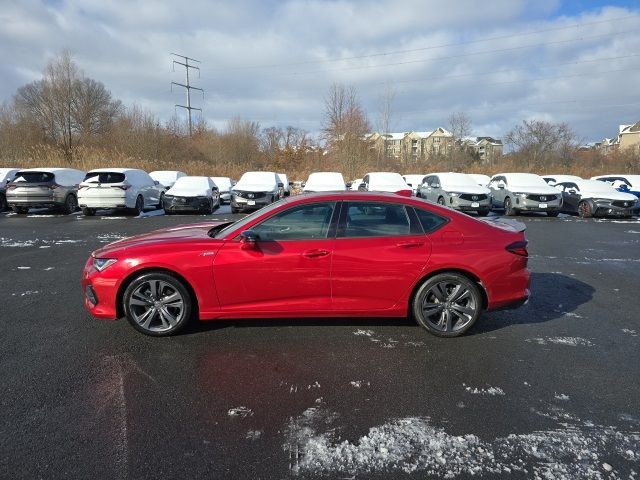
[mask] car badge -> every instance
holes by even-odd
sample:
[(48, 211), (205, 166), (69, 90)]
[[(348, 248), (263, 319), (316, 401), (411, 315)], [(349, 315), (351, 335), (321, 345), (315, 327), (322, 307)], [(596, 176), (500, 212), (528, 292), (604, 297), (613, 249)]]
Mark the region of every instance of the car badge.
[(473, 195), (472, 198), (473, 201), (478, 200), (478, 196), (477, 195)]
[(246, 196), (249, 198), (254, 198), (254, 194), (251, 193)]
[(546, 201), (547, 199), (547, 197), (545, 196), (541, 196), (540, 199), (540, 201)]

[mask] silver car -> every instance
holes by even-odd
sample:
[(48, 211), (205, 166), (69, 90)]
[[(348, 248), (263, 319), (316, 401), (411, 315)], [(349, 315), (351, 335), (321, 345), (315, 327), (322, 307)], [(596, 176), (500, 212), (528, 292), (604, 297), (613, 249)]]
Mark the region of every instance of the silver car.
[(491, 191), (486, 187), (481, 186), (471, 177), (468, 174), (448, 172), (449, 173), (438, 173), (430, 174), (425, 177), (423, 182), (418, 188), (418, 192), (419, 196), (427, 200), (434, 202), (465, 212), (474, 212), (481, 216), (485, 216), (491, 211), (492, 205)]
[(523, 211), (534, 212), (544, 212), (549, 216), (555, 217), (560, 213), (562, 205), (562, 194), (556, 189), (548, 185), (543, 178), (535, 174), (527, 173), (504, 173), (493, 176), (488, 185), (492, 192), (494, 204), (494, 208), (503, 208), (506, 216), (511, 216)]
[(7, 185), (7, 202), (16, 213), (25, 214), (32, 207), (60, 207), (64, 213), (69, 214), (77, 210), (78, 206), (78, 187), (84, 178), (85, 172), (79, 170), (67, 168), (34, 168), (19, 171), (12, 182)]

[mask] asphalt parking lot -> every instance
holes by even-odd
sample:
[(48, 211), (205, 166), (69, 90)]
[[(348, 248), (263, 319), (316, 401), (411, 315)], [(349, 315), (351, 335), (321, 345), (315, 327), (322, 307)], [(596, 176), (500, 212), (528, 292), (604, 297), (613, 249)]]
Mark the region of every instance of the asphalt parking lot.
[[(113, 240), (167, 226), (206, 220), (203, 216), (164, 216), (153, 213), (146, 217), (61, 215), (44, 212), (26, 216), (0, 214), (0, 319), (0, 478), (236, 478), (240, 479), (327, 478), (467, 478), (471, 477), (558, 478), (636, 478), (640, 473), (640, 320), (637, 291), (640, 284), (640, 220), (602, 220), (536, 216), (519, 217), (527, 225), (532, 275), (532, 300), (519, 310), (484, 314), (468, 335), (455, 339), (434, 338), (410, 321), (358, 319), (212, 322), (193, 325), (186, 333), (167, 339), (149, 338), (135, 332), (126, 321), (95, 321), (84, 311), (78, 279), (89, 252)], [(226, 206), (208, 218), (233, 218)]]

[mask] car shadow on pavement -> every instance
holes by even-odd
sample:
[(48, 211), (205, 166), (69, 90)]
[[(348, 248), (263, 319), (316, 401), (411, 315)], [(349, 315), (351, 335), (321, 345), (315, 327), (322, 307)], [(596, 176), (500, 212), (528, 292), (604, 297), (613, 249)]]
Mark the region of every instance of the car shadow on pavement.
[(595, 290), (592, 286), (573, 277), (558, 273), (532, 273), (530, 286), (531, 296), (527, 304), (517, 309), (491, 312), (486, 312), (469, 331), (468, 335), (485, 333), (500, 329), (515, 324), (533, 324), (546, 322), (564, 317), (577, 316), (573, 312), (580, 306), (590, 301), (594, 294)]

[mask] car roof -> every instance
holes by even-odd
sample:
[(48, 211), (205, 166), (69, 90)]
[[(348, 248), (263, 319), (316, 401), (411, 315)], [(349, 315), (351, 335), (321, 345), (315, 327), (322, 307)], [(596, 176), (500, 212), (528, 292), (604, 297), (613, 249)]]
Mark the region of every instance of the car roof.
[(54, 173), (66, 171), (80, 172), (85, 173), (77, 169), (60, 167), (51, 168), (46, 167), (42, 168), (30, 168), (18, 170), (21, 172), (43, 172)]
[(91, 170), (86, 174), (97, 173), (105, 172), (122, 173), (126, 173), (132, 171), (141, 171), (140, 169), (128, 168), (100, 168)]

